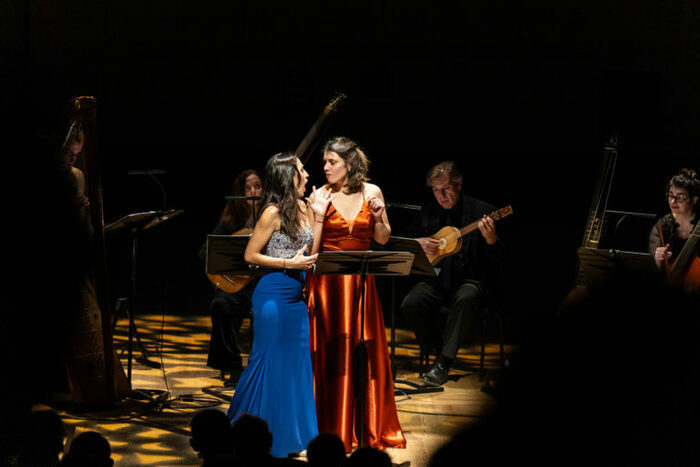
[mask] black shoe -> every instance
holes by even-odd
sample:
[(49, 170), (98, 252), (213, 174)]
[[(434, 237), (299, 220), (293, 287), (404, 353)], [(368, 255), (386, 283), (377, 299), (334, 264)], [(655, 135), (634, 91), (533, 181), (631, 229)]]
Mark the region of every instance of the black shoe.
[(425, 383), (431, 386), (438, 387), (444, 385), (448, 380), (448, 369), (439, 357), (435, 362), (432, 367), (427, 374), (424, 375), (418, 378)]
[(243, 368), (235, 368), (237, 369), (233, 369), (228, 372), (229, 374), (228, 378), (224, 378), (224, 386), (229, 387), (235, 387), (240, 376), (243, 370)]

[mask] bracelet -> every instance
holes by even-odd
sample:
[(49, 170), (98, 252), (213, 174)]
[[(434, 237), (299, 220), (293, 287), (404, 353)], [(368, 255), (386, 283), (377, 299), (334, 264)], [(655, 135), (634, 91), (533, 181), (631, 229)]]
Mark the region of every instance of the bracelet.
[(325, 221), (321, 220), (320, 221), (316, 219), (315, 219), (315, 222), (318, 223), (322, 223)]

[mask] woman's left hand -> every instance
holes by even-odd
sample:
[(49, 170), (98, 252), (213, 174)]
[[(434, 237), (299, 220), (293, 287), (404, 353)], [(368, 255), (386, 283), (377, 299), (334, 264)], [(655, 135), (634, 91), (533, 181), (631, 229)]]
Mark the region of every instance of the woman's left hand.
[(385, 206), (384, 202), (375, 196), (370, 196), (367, 200), (371, 214), (375, 220), (380, 220), (385, 210)]
[(321, 223), (330, 204), (336, 195), (329, 190), (322, 189), (317, 192), (314, 185), (312, 188), (312, 194), (306, 198), (307, 205), (312, 211), (314, 216), (314, 220)]

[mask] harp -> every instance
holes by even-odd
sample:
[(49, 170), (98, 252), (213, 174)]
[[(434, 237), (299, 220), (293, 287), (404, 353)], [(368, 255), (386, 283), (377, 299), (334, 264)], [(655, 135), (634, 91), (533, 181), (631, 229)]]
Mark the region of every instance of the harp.
[(59, 156), (66, 169), (74, 206), (77, 211), (88, 240), (87, 253), (86, 275), (82, 283), (80, 304), (70, 329), (70, 335), (66, 345), (64, 362), (72, 399), (81, 403), (93, 403), (113, 401), (127, 394), (130, 389), (123, 370), (114, 350), (110, 314), (104, 227), (103, 204), (100, 167), (97, 149), (97, 102), (93, 96), (81, 96), (70, 100), (66, 106), (64, 120), (65, 128), (60, 137)]
[[(620, 146), (619, 136), (616, 132), (606, 142), (603, 149), (603, 156), (599, 173), (581, 244), (581, 248), (588, 249), (598, 249), (600, 245), (601, 241), (607, 230), (606, 215), (608, 202), (618, 157), (619, 146)], [(575, 286), (583, 286), (586, 282), (584, 270), (579, 260), (577, 267)]]

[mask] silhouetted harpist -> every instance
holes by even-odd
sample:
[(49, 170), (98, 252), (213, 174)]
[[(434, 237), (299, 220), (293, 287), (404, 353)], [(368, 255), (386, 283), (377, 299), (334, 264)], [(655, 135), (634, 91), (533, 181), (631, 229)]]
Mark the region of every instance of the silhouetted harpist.
[(59, 136), (58, 171), (65, 177), (74, 214), (79, 220), (80, 229), (74, 234), (83, 236), (84, 244), (74, 251), (73, 259), (82, 269), (82, 277), (75, 277), (80, 283), (80, 297), (75, 309), (69, 311), (65, 316), (67, 323), (66, 333), (59, 351), (62, 355), (72, 400), (79, 403), (100, 403), (111, 402), (128, 393), (129, 384), (112, 345), (105, 261), (104, 246), (101, 191), (95, 187), (99, 182), (97, 171), (94, 136), (95, 99), (88, 97), (79, 97), (69, 102), (67, 131)]

